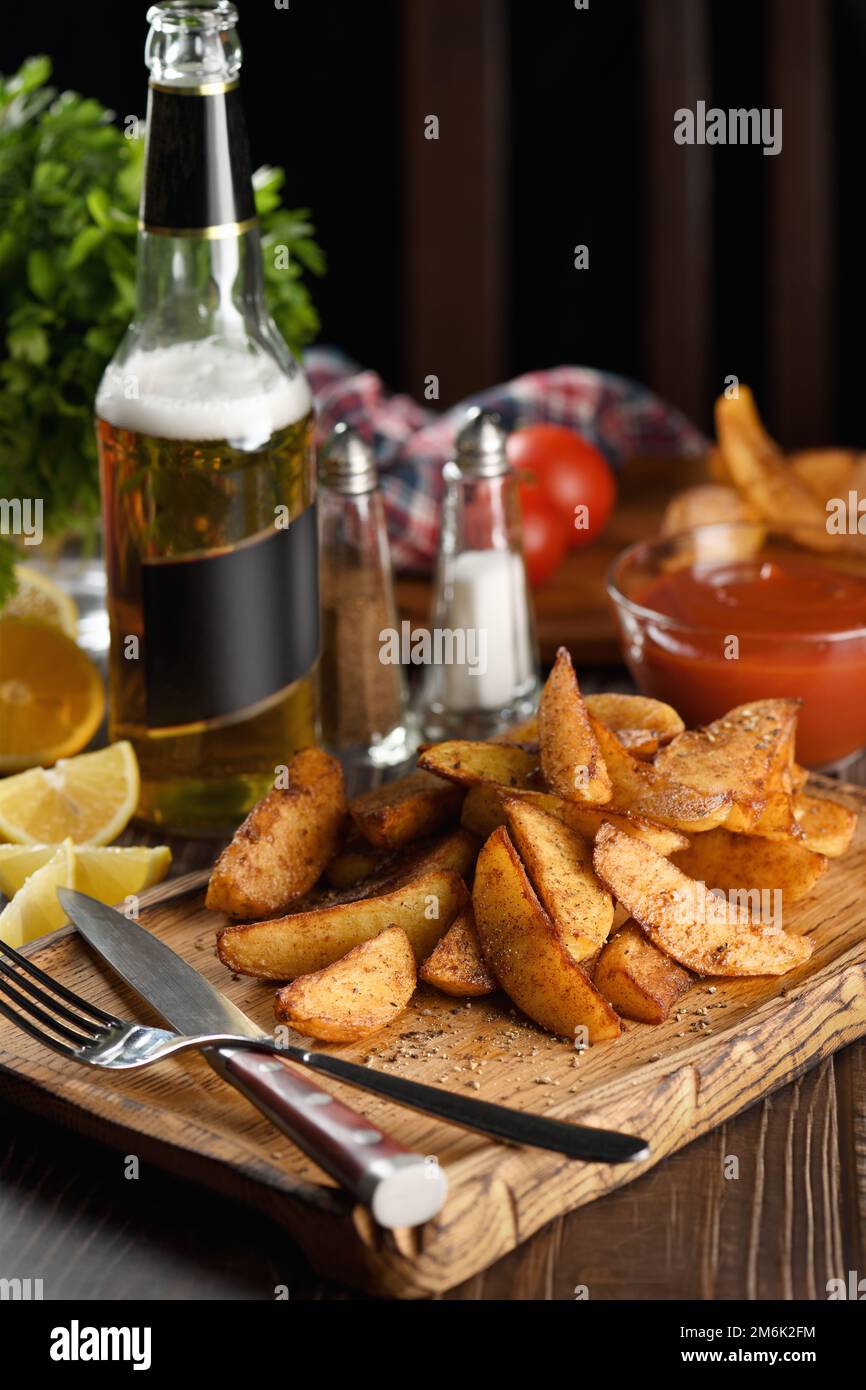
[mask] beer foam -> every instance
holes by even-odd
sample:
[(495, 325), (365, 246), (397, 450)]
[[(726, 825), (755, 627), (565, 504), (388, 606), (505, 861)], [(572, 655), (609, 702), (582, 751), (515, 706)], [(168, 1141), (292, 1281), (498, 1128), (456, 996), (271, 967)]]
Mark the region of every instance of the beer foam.
[(270, 355), (210, 338), (146, 350), (136, 348), (122, 364), (108, 366), (96, 395), (96, 414), (110, 424), (156, 437), (187, 440), (226, 440), (241, 447), (255, 448), (275, 432), (301, 419), (313, 407), (309, 386), (301, 371), (288, 378)]

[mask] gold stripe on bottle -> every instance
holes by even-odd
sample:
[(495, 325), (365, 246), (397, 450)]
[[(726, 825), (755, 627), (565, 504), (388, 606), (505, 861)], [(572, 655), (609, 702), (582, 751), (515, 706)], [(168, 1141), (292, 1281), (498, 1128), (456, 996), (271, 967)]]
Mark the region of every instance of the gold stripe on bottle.
[(138, 226), (140, 231), (161, 236), (180, 238), (198, 238), (206, 240), (218, 240), (240, 235), (250, 230), (257, 225), (259, 219), (255, 216), (242, 221), (197, 228), (169, 228), (152, 225), (139, 218)]
[(151, 80), (148, 85), (150, 89), (176, 95), (199, 96), (207, 96), (223, 94), (233, 90), (239, 86), (239, 77), (231, 79), (206, 82), (196, 85), (168, 84)]

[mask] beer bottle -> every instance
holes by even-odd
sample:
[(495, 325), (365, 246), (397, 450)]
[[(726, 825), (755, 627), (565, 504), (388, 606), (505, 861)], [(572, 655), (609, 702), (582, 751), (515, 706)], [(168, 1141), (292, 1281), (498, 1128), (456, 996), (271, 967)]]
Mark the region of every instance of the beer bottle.
[(150, 71), (144, 179), (140, 216), (136, 314), (101, 382), (96, 401), (111, 638), (109, 674), (111, 736), (133, 741), (143, 778), (139, 813), (154, 824), (187, 833), (221, 833), (233, 826), (268, 787), (296, 748), (315, 741), (314, 668), (318, 653), (317, 556), (312, 402), (309, 385), (265, 308), (261, 246), (238, 81), (242, 57), (232, 3), (167, 3), (151, 7), (145, 58)]

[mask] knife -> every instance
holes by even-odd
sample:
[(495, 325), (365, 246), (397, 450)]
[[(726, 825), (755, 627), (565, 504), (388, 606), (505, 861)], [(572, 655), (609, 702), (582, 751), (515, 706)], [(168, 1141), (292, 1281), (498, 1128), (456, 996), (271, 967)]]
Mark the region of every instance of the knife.
[[(419, 1225), (433, 1217), (443, 1205), (448, 1190), (445, 1174), (436, 1162), (409, 1151), (328, 1092), (312, 1083), (272, 1053), (226, 1047), (203, 1053), (213, 1069), (260, 1110), (303, 1151), (370, 1210), (380, 1225), (390, 1228)], [(58, 898), (81, 936), (171, 1027), (184, 1034), (230, 1033), (273, 1043), (273, 1039), (166, 944), (137, 922), (73, 889), (58, 889)]]

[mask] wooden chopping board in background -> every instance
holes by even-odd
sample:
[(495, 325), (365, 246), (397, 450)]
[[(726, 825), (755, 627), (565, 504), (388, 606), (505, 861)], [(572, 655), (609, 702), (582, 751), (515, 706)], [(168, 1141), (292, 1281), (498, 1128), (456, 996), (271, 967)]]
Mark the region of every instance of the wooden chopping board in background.
[[(830, 1053), (866, 1034), (866, 917), (862, 889), (862, 860), (866, 844), (865, 790), (815, 778), (815, 790), (842, 798), (862, 813), (850, 855), (831, 863), (817, 893), (790, 911), (788, 927), (811, 936), (815, 950), (808, 964), (782, 978), (698, 981), (669, 1020), (658, 1027), (626, 1022), (622, 1036), (578, 1056), (572, 1046), (535, 1028), (500, 996), (461, 1002), (423, 986), (399, 1021), (363, 1043), (337, 1049), (341, 1056), (453, 1091), (562, 1119), (629, 1131), (650, 1142), (651, 1159), (635, 1165), (611, 1166), (570, 1161), (551, 1152), (506, 1146), (321, 1077), (314, 1078), (408, 1147), (436, 1158), (447, 1171), (450, 1195), (440, 1215), (420, 1229), (385, 1232), (236, 1092), (219, 1079), (200, 1056), (187, 1055), (140, 1072), (106, 1075), (59, 1058), (0, 1017), (0, 1093), (49, 1118), (264, 1211), (297, 1241), (319, 1273), (390, 1298), (419, 1298), (444, 1292), (494, 1263), (550, 1220), (636, 1178), (668, 1155), (795, 1078)], [(141, 920), (267, 1030), (273, 1027), (273, 984), (230, 975), (215, 956), (214, 935), (221, 919), (203, 909), (203, 874), (161, 885), (143, 896)], [(34, 942), (27, 950), (46, 970), (97, 1005), (156, 1025), (158, 1020), (69, 927)]]
[[(657, 533), (667, 504), (676, 491), (707, 481), (706, 461), (702, 458), (674, 459), (655, 457), (629, 460), (618, 476), (618, 501), (604, 534), (594, 544), (569, 551), (557, 572), (544, 585), (534, 591), (537, 633), (542, 663), (552, 664), (558, 646), (567, 646), (576, 662), (586, 664), (613, 664), (622, 659), (604, 585), (609, 567), (622, 549)], [(401, 619), (409, 619), (416, 628), (428, 626), (431, 602), (431, 583), (427, 577), (403, 576), (396, 581), (396, 594)]]

